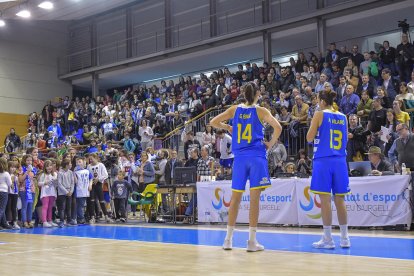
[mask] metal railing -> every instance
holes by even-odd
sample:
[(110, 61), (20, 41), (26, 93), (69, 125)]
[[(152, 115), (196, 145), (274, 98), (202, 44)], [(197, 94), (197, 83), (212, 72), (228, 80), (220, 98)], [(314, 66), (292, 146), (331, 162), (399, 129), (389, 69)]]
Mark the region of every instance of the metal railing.
[(210, 119), (225, 111), (229, 107), (218, 108), (220, 107), (215, 107), (207, 110), (203, 112), (197, 116), (189, 120), (183, 125), (173, 130), (165, 136), (161, 138), (154, 138), (154, 145), (155, 149), (161, 148), (170, 149), (174, 149), (178, 151), (183, 144), (181, 138), (182, 131), (189, 130), (193, 131), (195, 133), (204, 131), (205, 126), (210, 123)]

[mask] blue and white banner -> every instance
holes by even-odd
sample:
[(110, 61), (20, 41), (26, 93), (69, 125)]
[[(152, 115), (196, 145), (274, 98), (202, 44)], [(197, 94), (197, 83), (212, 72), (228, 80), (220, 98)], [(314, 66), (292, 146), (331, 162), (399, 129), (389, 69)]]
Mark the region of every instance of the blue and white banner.
[[(403, 224), (411, 224), (412, 213), (409, 201), (409, 192), (408, 188), (411, 177), (404, 175), (395, 175), (391, 176), (351, 177), (350, 182), (351, 194), (345, 196), (345, 202), (348, 215), (348, 225), (353, 226), (379, 226)], [(298, 202), (298, 221), (300, 225), (322, 225), (319, 197), (309, 191), (310, 179), (298, 179), (296, 182), (296, 187)], [(334, 226), (338, 224), (336, 208), (332, 197), (332, 217)]]
[[(281, 222), (290, 224), (297, 223), (296, 198), (295, 184), (289, 179), (273, 181), (271, 187), (262, 192), (260, 199), (260, 212), (259, 223), (277, 224)], [(227, 222), (232, 191), (231, 188), (231, 181), (219, 181), (215, 182), (201, 182), (197, 183), (198, 209), (198, 222)], [(242, 196), (237, 222), (244, 223), (249, 223), (249, 212), (250, 200), (249, 187), (247, 184), (246, 191)]]
[[(345, 197), (348, 214), (348, 226), (378, 226), (402, 224), (411, 224), (412, 214), (409, 201), (409, 192), (410, 176), (402, 175), (370, 177), (358, 177), (350, 178), (350, 185), (352, 194)], [(320, 201), (318, 196), (309, 191), (310, 179), (272, 179), (272, 186), (261, 193), (259, 223), (275, 224), (321, 225)], [(231, 181), (219, 181), (215, 182), (197, 182), (198, 210), (198, 222), (227, 222), (231, 196)], [(242, 223), (248, 223), (248, 218), (250, 199), (248, 184), (243, 195), (239, 210), (237, 222)], [(332, 200), (333, 224), (338, 225), (335, 205)]]

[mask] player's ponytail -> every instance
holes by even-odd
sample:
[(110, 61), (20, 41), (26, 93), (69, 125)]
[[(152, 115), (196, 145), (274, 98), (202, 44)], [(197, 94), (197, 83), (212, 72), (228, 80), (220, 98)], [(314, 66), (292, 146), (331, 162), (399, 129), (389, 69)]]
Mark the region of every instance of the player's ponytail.
[(328, 106), (333, 106), (337, 95), (338, 94), (334, 91), (327, 91), (323, 90), (319, 92), (319, 99), (324, 101)]
[(255, 97), (255, 89), (252, 84), (246, 84), (244, 87), (244, 95), (246, 100), (248, 104), (248, 105), (252, 105), (254, 103)]

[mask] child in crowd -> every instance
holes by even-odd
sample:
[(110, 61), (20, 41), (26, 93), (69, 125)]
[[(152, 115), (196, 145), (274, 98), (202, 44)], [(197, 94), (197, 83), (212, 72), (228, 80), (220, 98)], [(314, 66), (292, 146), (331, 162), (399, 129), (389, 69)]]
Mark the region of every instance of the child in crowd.
[(18, 171), (19, 165), (18, 161), (9, 161), (8, 164), (9, 173), (11, 177), (11, 183), (12, 183), (9, 189), (9, 195), (7, 205), (7, 212), (8, 220), (12, 226), (14, 230), (18, 230), (21, 228), (20, 227), (17, 222), (17, 212), (18, 190), (19, 192), (18, 185)]
[(40, 196), (42, 203), (42, 220), (44, 228), (57, 227), (58, 225), (52, 221), (52, 209), (55, 203), (57, 195), (56, 189), (57, 185), (57, 173), (53, 171), (53, 166), (52, 161), (46, 160), (44, 164), (44, 168), (42, 173), (39, 178), (38, 186), (41, 187), (41, 192)]
[(286, 164), (285, 167), (285, 172), (293, 175), (297, 172), (296, 171), (295, 164), (291, 162), (290, 162)]
[(0, 220), (1, 226), (7, 229), (11, 229), (13, 227), (8, 224), (5, 216), (5, 212), (7, 207), (8, 195), (9, 190), (12, 184), (11, 178), (9, 173), (8, 170), (8, 164), (5, 158), (0, 158)]
[(61, 164), (61, 169), (58, 174), (58, 194), (57, 203), (60, 221), (58, 225), (59, 227), (63, 227), (65, 219), (65, 213), (67, 218), (67, 223), (73, 225), (76, 223), (71, 220), (71, 207), (72, 195), (74, 191), (75, 183), (75, 177), (74, 173), (70, 170), (71, 166), (71, 163), (69, 159), (64, 159)]
[(97, 155), (94, 153), (89, 155), (90, 164), (88, 165), (88, 169), (92, 174), (94, 176), (93, 180), (93, 184), (91, 194), (88, 203), (89, 208), (89, 212), (91, 223), (95, 223), (95, 218), (99, 218), (96, 214), (95, 205), (95, 200), (98, 199), (102, 211), (106, 221), (111, 222), (110, 217), (109, 219), (104, 199), (103, 188), (103, 184), (108, 178), (108, 173), (105, 166), (99, 160)]
[(90, 171), (86, 169), (86, 162), (84, 157), (76, 157), (76, 166), (75, 170), (76, 180), (76, 196), (77, 216), (78, 224), (84, 224), (85, 222), (84, 211), (84, 207), (87, 199), (90, 195), (90, 191), (92, 190), (92, 181), (94, 177)]
[(128, 192), (132, 190), (130, 183), (123, 179), (125, 178), (125, 174), (123, 171), (119, 171), (117, 177), (117, 178), (112, 185), (111, 190), (112, 195), (114, 199), (115, 211), (116, 216), (116, 220), (120, 220), (122, 222), (126, 222), (126, 204)]
[(37, 169), (32, 166), (33, 158), (32, 160), (32, 155), (24, 155), (22, 158), (22, 167), (21, 171), (19, 175), (19, 196), (21, 200), (22, 206), (21, 211), (22, 223), (25, 228), (33, 228), (32, 218), (33, 210), (33, 205), (35, 197), (35, 184), (36, 180), (35, 177), (37, 173)]

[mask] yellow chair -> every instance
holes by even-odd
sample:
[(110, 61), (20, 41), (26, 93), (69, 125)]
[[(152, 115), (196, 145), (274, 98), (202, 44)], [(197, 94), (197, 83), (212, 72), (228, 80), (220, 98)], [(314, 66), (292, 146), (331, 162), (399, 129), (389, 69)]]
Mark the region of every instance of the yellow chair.
[[(146, 215), (148, 219), (147, 222), (152, 222), (154, 215), (156, 216), (158, 205), (160, 201), (158, 199), (159, 195), (157, 193), (158, 184), (148, 184), (142, 193), (135, 192), (131, 193), (131, 196), (128, 200), (128, 204), (140, 206), (140, 217), (145, 219), (146, 221)], [(137, 196), (137, 200), (133, 200), (132, 196), (136, 195)]]

